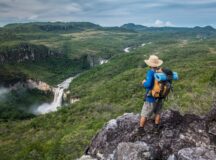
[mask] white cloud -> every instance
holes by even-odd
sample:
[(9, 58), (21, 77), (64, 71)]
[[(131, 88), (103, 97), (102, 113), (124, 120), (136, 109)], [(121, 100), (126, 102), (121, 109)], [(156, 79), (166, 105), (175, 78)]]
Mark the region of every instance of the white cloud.
[(74, 3), (70, 4), (69, 4), (65, 6), (65, 9), (70, 12), (78, 12), (82, 10), (80, 6), (78, 4)]
[(82, 11), (82, 9), (80, 5), (76, 3), (66, 2), (54, 2), (48, 1), (45, 3), (41, 0), (27, 0), (29, 1), (23, 0), (0, 0), (0, 4), (5, 4), (3, 5), (7, 6), (7, 11), (1, 11), (2, 6), (0, 6), (0, 19), (2, 18), (6, 19), (11, 19), (30, 20), (34, 20), (36, 19), (41, 20), (53, 18), (53, 17), (58, 18), (65, 15), (69, 16), (72, 13), (76, 13)]
[(164, 21), (157, 19), (154, 23), (154, 25), (152, 26), (157, 27), (169, 27), (176, 26), (174, 24), (169, 21), (164, 22)]
[(30, 20), (34, 20), (38, 18), (38, 15), (33, 15), (28, 18)]
[(166, 5), (162, 3), (161, 3), (147, 3), (145, 4), (141, 7), (145, 8), (149, 8), (162, 7)]
[(158, 0), (162, 3), (164, 2), (167, 3), (177, 4), (192, 5), (207, 4), (216, 3), (216, 0), (188, 0), (190, 1), (186, 0), (177, 1), (169, 0)]
[[(171, 0), (117, 0), (95, 0), (91, 1), (85, 0), (19, 0), (0, 0), (0, 26), (8, 23), (36, 21), (88, 21), (108, 26), (120, 25), (131, 22), (144, 25), (151, 26), (161, 27), (166, 26), (184, 26), (207, 25), (211, 24), (215, 26), (216, 24), (215, 20), (216, 4), (216, 0), (183, 0), (179, 1)], [(175, 25), (171, 23), (175, 21)], [(167, 18), (170, 21), (166, 21)]]

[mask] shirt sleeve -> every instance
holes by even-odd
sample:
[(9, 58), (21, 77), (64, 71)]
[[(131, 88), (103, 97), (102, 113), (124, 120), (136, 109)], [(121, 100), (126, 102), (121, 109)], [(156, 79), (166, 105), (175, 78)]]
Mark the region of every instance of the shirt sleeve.
[(152, 85), (153, 80), (153, 76), (150, 70), (149, 70), (146, 75), (146, 82), (142, 85), (146, 88), (150, 88)]

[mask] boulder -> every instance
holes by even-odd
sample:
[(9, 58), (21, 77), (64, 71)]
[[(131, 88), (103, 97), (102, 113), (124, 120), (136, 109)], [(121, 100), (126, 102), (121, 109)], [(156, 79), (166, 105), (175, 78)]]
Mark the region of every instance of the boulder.
[(212, 150), (205, 148), (200, 147), (196, 147), (194, 148), (186, 148), (182, 149), (179, 151), (177, 156), (179, 160), (215, 160), (216, 158), (216, 154), (214, 150)]
[(153, 149), (147, 144), (145, 142), (141, 142), (140, 141), (133, 143), (129, 142), (125, 142), (119, 143), (115, 152), (113, 158), (117, 160), (147, 160), (154, 159)]
[(146, 123), (145, 127), (145, 131), (143, 134), (139, 134), (137, 129), (139, 125), (139, 115), (132, 113), (127, 113), (123, 115), (109, 121), (96, 135), (92, 140), (91, 143), (86, 151), (86, 154), (98, 159), (111, 160), (120, 160), (129, 159), (137, 160), (141, 159), (164, 160), (188, 159), (216, 160), (215, 152), (216, 151), (212, 150), (216, 148), (216, 140), (215, 136), (216, 130), (216, 107), (214, 103), (212, 110), (205, 116), (200, 116), (192, 114), (181, 115), (178, 111), (168, 110), (162, 113), (161, 118), (161, 126), (158, 132), (154, 128), (154, 121), (150, 120)]

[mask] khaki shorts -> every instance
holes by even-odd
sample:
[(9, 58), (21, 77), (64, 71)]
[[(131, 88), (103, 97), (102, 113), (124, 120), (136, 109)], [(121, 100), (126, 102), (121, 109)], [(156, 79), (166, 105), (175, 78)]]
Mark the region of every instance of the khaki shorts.
[(144, 102), (141, 113), (141, 116), (149, 118), (154, 114), (160, 114), (162, 110), (163, 100), (159, 100), (159, 101), (152, 103), (148, 102)]

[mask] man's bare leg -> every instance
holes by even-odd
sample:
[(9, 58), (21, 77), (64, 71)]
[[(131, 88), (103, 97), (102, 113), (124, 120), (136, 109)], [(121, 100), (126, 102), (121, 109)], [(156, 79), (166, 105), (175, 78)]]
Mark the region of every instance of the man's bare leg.
[(147, 118), (143, 116), (141, 116), (140, 121), (140, 127), (144, 127), (145, 124), (147, 120)]
[(160, 114), (156, 114), (155, 117), (155, 124), (158, 125), (160, 124)]

